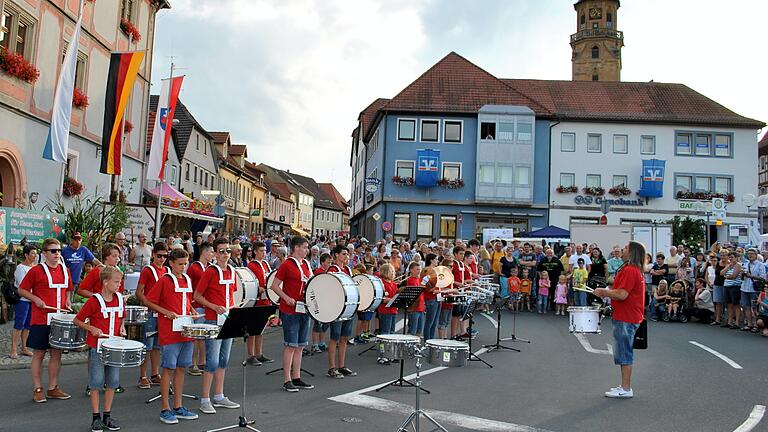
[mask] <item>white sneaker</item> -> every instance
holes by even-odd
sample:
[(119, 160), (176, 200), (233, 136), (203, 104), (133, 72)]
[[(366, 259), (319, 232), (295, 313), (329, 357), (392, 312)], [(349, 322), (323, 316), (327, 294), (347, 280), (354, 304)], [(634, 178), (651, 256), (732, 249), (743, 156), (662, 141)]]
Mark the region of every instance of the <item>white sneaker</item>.
[(213, 401), (213, 406), (215, 407), (219, 407), (231, 409), (235, 409), (240, 408), (240, 405), (228, 399), (228, 397), (224, 397), (224, 398), (216, 400), (215, 398)]
[(216, 412), (215, 408), (212, 405), (210, 400), (206, 401), (202, 401), (200, 405), (200, 412), (207, 414), (215, 414)]
[(605, 392), (605, 396), (611, 398), (633, 398), (633, 389), (626, 390), (619, 386), (620, 387), (612, 388), (609, 392)]

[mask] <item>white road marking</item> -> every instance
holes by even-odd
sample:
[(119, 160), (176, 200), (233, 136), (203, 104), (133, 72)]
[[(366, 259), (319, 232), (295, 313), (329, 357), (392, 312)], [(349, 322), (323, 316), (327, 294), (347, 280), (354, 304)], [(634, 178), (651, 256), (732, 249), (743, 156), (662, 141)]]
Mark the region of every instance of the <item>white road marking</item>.
[(592, 347), (590, 343), (585, 334), (581, 333), (573, 333), (573, 334), (587, 352), (595, 354), (613, 355), (612, 348), (611, 344), (607, 344), (607, 350), (602, 350)]
[(735, 369), (742, 369), (744, 368), (731, 359), (715, 350), (695, 341), (690, 340), (689, 343), (701, 348), (706, 351), (711, 353), (725, 362)]
[(746, 420), (733, 432), (748, 432), (753, 430), (762, 419), (766, 411), (766, 407), (762, 405), (755, 405), (747, 420)]
[(492, 317), (491, 315), (483, 313), (480, 313), (480, 315), (484, 317), (490, 321), (494, 328), (494, 329), (498, 328), (498, 324), (497, 320)]
[(402, 329), (404, 325), (404, 321), (405, 320), (401, 319), (400, 320), (396, 322), (395, 329), (395, 333), (399, 333)]

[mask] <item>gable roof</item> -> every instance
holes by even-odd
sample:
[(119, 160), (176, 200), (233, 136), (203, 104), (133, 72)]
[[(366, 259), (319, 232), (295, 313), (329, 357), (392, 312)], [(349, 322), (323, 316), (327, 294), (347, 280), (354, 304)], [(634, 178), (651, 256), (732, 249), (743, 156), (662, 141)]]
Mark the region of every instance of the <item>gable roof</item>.
[(768, 132), (766, 132), (761, 139), (758, 144), (758, 148), (762, 148), (768, 146)]
[[(359, 125), (355, 130), (362, 130), (362, 137), (368, 137), (371, 133), (373, 128), (378, 122), (378, 117), (380, 109), (390, 102), (390, 99), (378, 98), (367, 107), (358, 115)], [(353, 131), (353, 137), (355, 132)]]
[(245, 145), (236, 145), (234, 144), (229, 147), (228, 152), (229, 155), (238, 156), (244, 155), (246, 154), (247, 146)]
[(230, 133), (225, 131), (220, 131), (222, 132), (216, 131), (218, 132), (209, 132), (209, 133), (213, 139), (214, 144), (221, 144), (226, 143), (230, 136)]
[(330, 198), (335, 201), (337, 205), (341, 208), (343, 213), (347, 213), (347, 208), (349, 205), (347, 201), (335, 187), (332, 183), (319, 183), (318, 186), (323, 193)]
[[(179, 98), (177, 103), (174, 115), (174, 120), (179, 119), (178, 124), (172, 126), (172, 129), (175, 134), (175, 141), (180, 160), (183, 158), (193, 130), (195, 127), (206, 137), (213, 142), (213, 137), (200, 124), (182, 102)], [(150, 95), (150, 112), (156, 112), (160, 95)]]
[(503, 79), (507, 84), (541, 103), (559, 119), (578, 120), (640, 122), (713, 125), (723, 125), (739, 127), (760, 128), (765, 125), (761, 122), (741, 116), (683, 84), (648, 82), (567, 81), (524, 79)]
[(322, 191), (317, 183), (312, 178), (292, 173), (288, 173), (293, 179), (311, 192), (314, 197), (314, 203), (315, 207), (340, 211), (344, 209), (337, 204), (335, 200), (330, 197)]

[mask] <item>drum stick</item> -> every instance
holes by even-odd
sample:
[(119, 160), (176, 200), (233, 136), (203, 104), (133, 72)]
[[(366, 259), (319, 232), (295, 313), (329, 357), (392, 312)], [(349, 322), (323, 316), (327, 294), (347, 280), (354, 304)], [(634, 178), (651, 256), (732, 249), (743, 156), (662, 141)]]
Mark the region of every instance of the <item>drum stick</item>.
[(71, 309), (63, 308), (60, 309), (55, 307), (45, 305), (47, 306), (43, 307), (46, 309), (58, 311), (72, 312), (72, 310)]
[(582, 288), (574, 287), (573, 290), (582, 291), (586, 292), (591, 293), (594, 291), (592, 288), (586, 287)]

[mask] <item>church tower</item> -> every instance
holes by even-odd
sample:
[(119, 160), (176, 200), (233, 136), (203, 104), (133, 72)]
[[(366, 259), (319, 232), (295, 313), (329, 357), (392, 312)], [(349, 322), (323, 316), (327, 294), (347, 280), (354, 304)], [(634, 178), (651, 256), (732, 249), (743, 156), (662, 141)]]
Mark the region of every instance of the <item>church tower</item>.
[(620, 6), (620, 0), (578, 0), (574, 5), (577, 15), (577, 32), (571, 35), (570, 42), (572, 49), (572, 81), (620, 81), (621, 61), (621, 50), (624, 44), (622, 32), (617, 30), (617, 11)]

